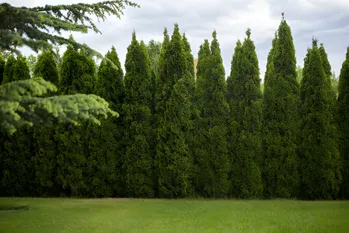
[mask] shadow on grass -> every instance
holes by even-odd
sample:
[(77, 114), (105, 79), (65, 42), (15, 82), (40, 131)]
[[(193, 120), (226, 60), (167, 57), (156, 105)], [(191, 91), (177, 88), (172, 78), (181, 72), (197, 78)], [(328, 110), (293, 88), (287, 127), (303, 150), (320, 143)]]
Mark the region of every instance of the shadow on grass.
[(11, 205), (0, 205), (0, 212), (5, 211), (28, 211), (29, 209), (30, 208), (26, 205), (17, 206)]

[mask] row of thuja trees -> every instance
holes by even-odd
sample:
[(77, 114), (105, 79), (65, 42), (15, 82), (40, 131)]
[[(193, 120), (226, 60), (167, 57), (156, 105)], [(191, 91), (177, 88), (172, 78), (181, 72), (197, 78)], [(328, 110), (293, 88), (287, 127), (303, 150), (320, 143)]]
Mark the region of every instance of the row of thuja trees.
[[(126, 55), (124, 76), (115, 48), (108, 52), (97, 69), (92, 58), (85, 52), (68, 46), (58, 67), (52, 53), (47, 51), (39, 55), (33, 74), (56, 84), (62, 94), (94, 93), (109, 101), (111, 108), (119, 112), (120, 117), (105, 119), (100, 126), (82, 121), (80, 127), (54, 122), (41, 128), (24, 128), (12, 135), (1, 133), (0, 178), (0, 191), (2, 196), (30, 196), (149, 197), (174, 198), (199, 196), (203, 197), (266, 198), (334, 199), (349, 197), (349, 147), (349, 49), (341, 71), (338, 98), (333, 90), (331, 83), (331, 68), (323, 45), (318, 46), (315, 39), (305, 58), (301, 84), (297, 80), (295, 51), (291, 31), (285, 20), (282, 20), (269, 53), (262, 94), (259, 66), (254, 43), (251, 39), (251, 31), (247, 30), (245, 40), (237, 42), (232, 60), (230, 74), (226, 80), (218, 39), (215, 31), (211, 43), (207, 40), (200, 46), (196, 76), (194, 72), (194, 61), (189, 43), (176, 24), (171, 39), (166, 30), (158, 56), (150, 56), (150, 47), (138, 41), (134, 32)], [(3, 83), (30, 77), (24, 58), (10, 56), (6, 62), (1, 61), (0, 68), (4, 67)]]

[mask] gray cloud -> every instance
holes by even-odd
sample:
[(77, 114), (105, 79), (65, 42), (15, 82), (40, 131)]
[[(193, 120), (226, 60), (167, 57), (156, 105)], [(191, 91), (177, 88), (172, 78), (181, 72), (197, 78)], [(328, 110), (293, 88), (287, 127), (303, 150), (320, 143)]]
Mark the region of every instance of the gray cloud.
[[(307, 47), (311, 46), (311, 40), (314, 35), (325, 45), (333, 70), (338, 74), (345, 56), (346, 48), (349, 44), (349, 28), (347, 24), (349, 20), (349, 0), (290, 0), (286, 1), (274, 0), (218, 0), (214, 1), (190, 0), (179, 0), (175, 1), (163, 0), (133, 0), (141, 5), (141, 9), (127, 8), (120, 20), (110, 17), (104, 22), (98, 23), (102, 35), (92, 33), (86, 34), (74, 34), (76, 40), (87, 44), (104, 54), (113, 44), (118, 51), (122, 64), (125, 58), (127, 47), (130, 43), (132, 31), (136, 31), (138, 39), (146, 41), (153, 39), (161, 41), (163, 37), (162, 33), (166, 26), (172, 34), (173, 24), (178, 23), (181, 31), (186, 33), (191, 45), (194, 56), (196, 57), (200, 44), (206, 39), (210, 40), (213, 29), (217, 30), (227, 76), (230, 72), (230, 64), (236, 41), (244, 39), (246, 30), (249, 26), (252, 31), (252, 38), (255, 42), (262, 78), (264, 74), (266, 60), (274, 33), (277, 29), (281, 18), (281, 12), (285, 12), (286, 18), (292, 30), (295, 45), (298, 64), (302, 66)], [(36, 0), (28, 2), (23, 0), (12, 0), (9, 4), (31, 6), (48, 4), (43, 0)], [(66, 4), (79, 2), (79, 0), (52, 0), (49, 4)], [(97, 2), (97, 0), (89, 0), (83, 2)], [(25, 54), (29, 51), (24, 49)]]

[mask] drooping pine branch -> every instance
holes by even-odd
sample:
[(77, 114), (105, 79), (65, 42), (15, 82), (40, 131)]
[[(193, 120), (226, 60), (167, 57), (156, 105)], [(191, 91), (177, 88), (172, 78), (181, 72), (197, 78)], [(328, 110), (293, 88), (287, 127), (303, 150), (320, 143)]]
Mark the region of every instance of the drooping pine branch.
[[(101, 56), (98, 52), (86, 46), (67, 38), (62, 37), (61, 34), (63, 31), (70, 32), (76, 32), (87, 33), (90, 29), (97, 33), (101, 33), (94, 22), (95, 17), (99, 21), (104, 21), (107, 16), (113, 15), (120, 18), (126, 6), (139, 7), (137, 4), (124, 0), (113, 0), (90, 4), (81, 3), (69, 5), (47, 5), (43, 7), (35, 7), (31, 8), (23, 7), (14, 7), (7, 3), (0, 4), (0, 49), (9, 51), (19, 53), (18, 47), (23, 46), (28, 46), (36, 52), (43, 49), (48, 49), (55, 45), (70, 44), (78, 48), (83, 48), (91, 51), (94, 55)], [(52, 34), (53, 31), (58, 34)]]
[(0, 104), (1, 108), (0, 115), (0, 128), (1, 128), (10, 133), (14, 133), (19, 128), (26, 125), (31, 127), (35, 124), (48, 124), (53, 122), (53, 119), (57, 119), (60, 122), (70, 123), (78, 125), (80, 120), (90, 121), (97, 124), (100, 124), (100, 116), (105, 117), (109, 114), (113, 116), (118, 116), (118, 113), (110, 109), (107, 101), (100, 97), (92, 94), (88, 95), (81, 94), (46, 97), (42, 98), (41, 96), (48, 94), (46, 93), (57, 91), (56, 87), (51, 83), (46, 81), (41, 78), (31, 78), (33, 79), (22, 80), (8, 83), (0, 86)]

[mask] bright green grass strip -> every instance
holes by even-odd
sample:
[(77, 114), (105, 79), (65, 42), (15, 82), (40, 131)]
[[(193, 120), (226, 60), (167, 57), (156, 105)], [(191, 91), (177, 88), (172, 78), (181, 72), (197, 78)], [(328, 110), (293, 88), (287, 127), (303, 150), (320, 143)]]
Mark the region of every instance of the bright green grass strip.
[(29, 210), (0, 210), (0, 232), (9, 233), (59, 233), (63, 232), (70, 233), (82, 233), (151, 232), (178, 232), (183, 233), (198, 232), (245, 232), (288, 233), (300, 232), (323, 233), (327, 232), (332, 233), (349, 232), (349, 202), (333, 201), (316, 201), (312, 202), (285, 200), (253, 200), (249, 201), (235, 200), (151, 200), (129, 199), (39, 199), (0, 198), (0, 206), (23, 206), (28, 205)]

